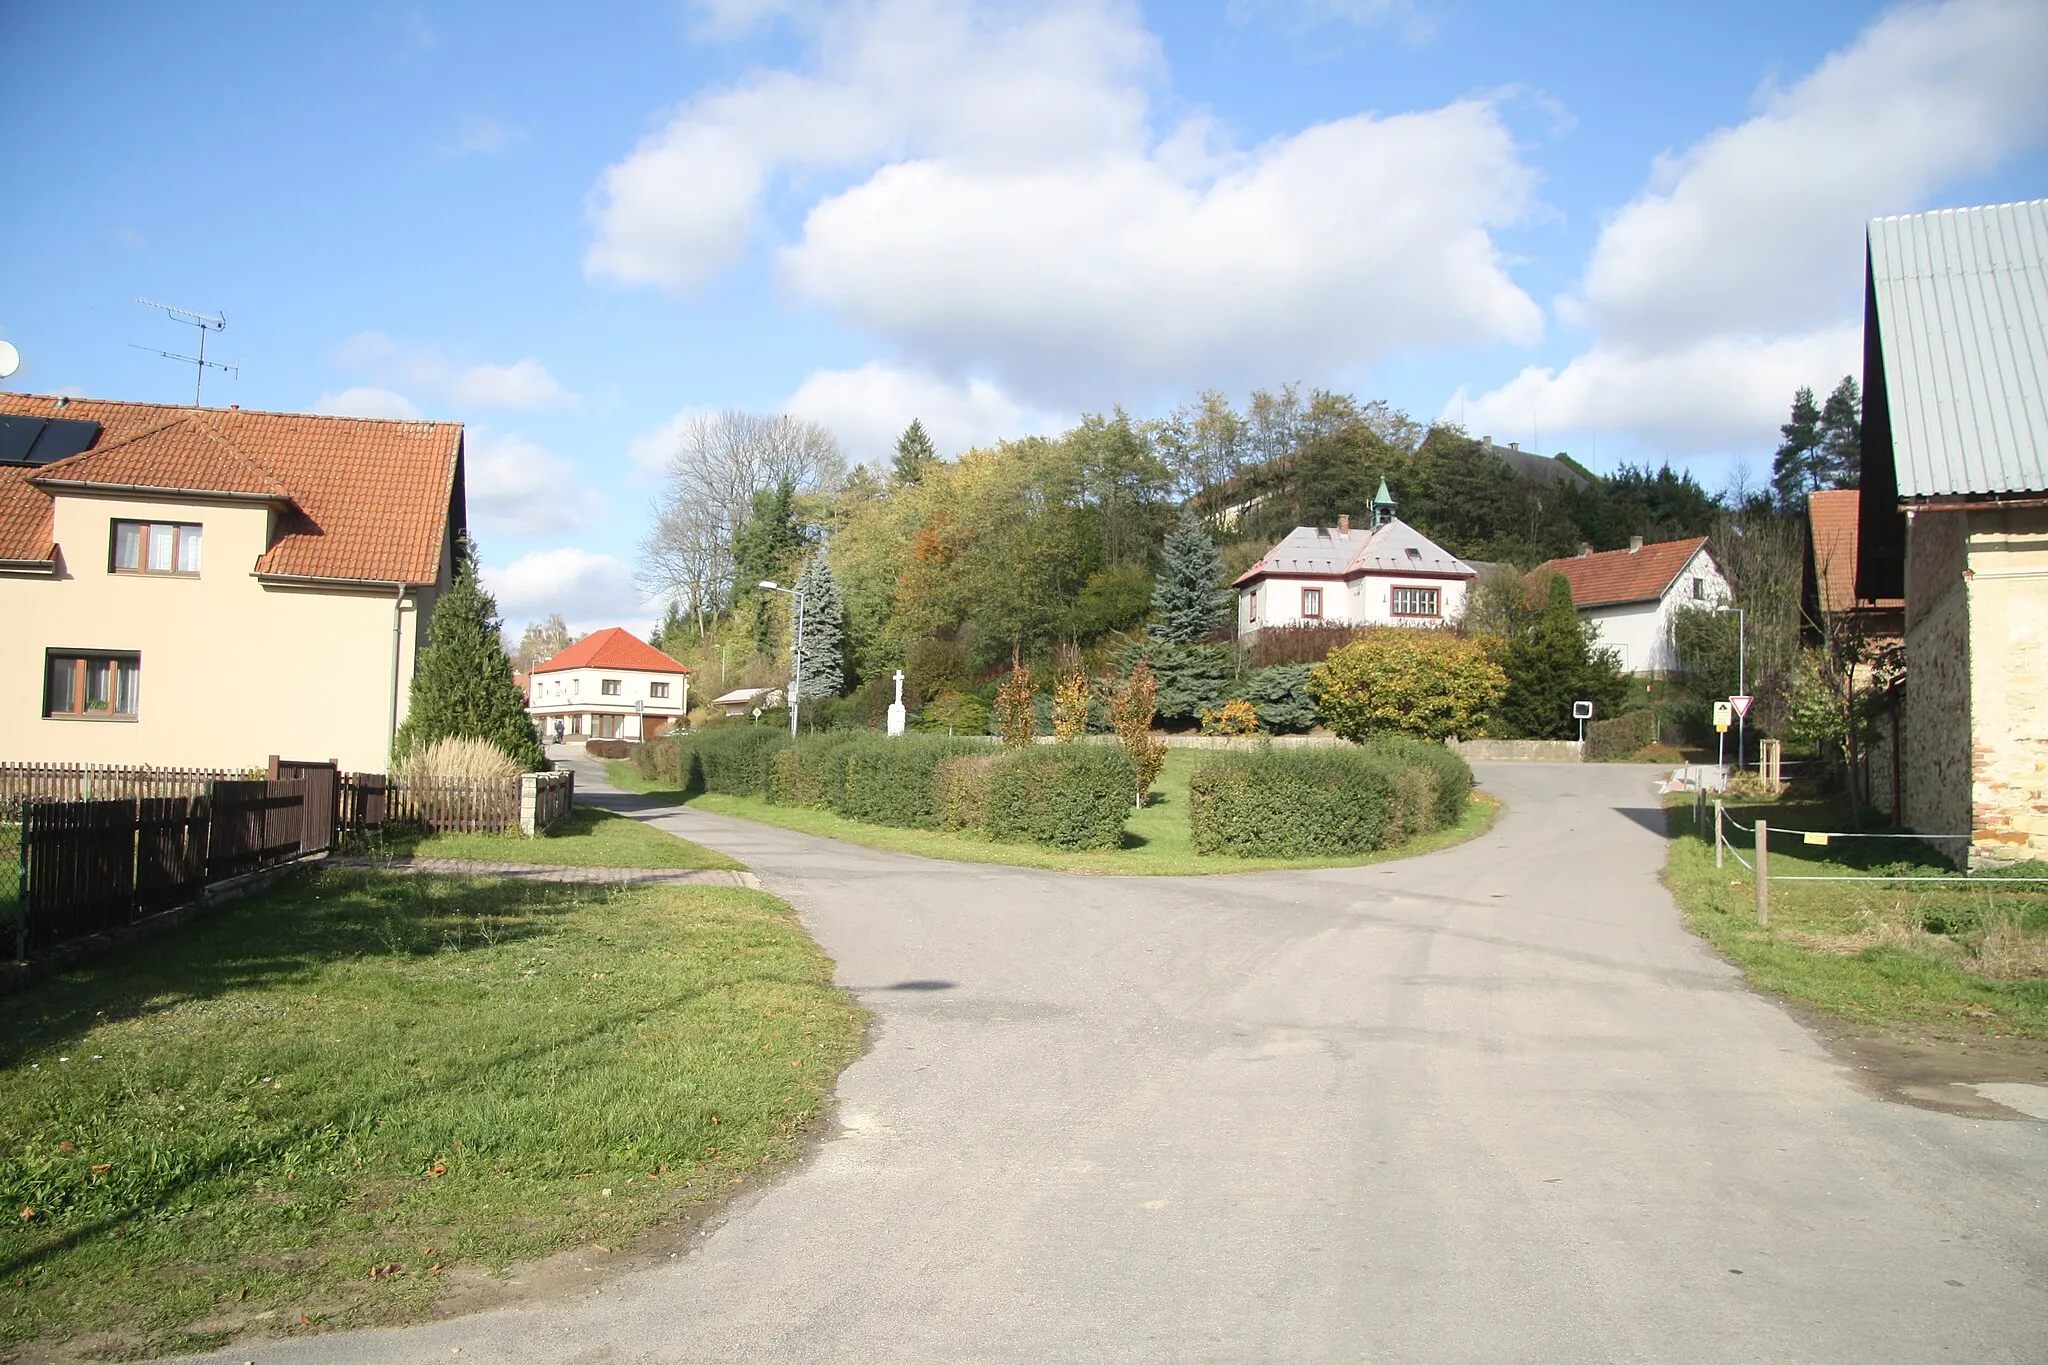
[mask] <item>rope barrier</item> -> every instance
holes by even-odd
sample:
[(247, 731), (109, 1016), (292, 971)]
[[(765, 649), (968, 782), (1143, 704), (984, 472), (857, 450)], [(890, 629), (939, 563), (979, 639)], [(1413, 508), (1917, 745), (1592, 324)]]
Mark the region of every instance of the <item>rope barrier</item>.
[(1771, 876), (1774, 882), (1793, 881), (1890, 881), (1919, 882), (1938, 885), (1956, 885), (1961, 884), (1984, 885), (2048, 883), (2048, 877), (1950, 876), (1923, 876), (1907, 874), (1853, 876), (1845, 875), (1775, 875)]
[[(1770, 834), (1796, 834), (1803, 837), (1811, 836), (1822, 846), (1838, 839), (1916, 839), (1969, 841), (1970, 835), (1926, 834), (1914, 832), (1856, 832), (1818, 831), (1770, 826)], [(1724, 823), (1744, 832), (1754, 834), (1754, 824), (1745, 825), (1724, 810), (1723, 817)]]

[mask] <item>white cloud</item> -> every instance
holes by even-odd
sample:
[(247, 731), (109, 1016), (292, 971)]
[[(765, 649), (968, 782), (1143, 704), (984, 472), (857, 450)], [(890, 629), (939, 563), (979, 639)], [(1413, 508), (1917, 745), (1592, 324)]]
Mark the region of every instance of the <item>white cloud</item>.
[(976, 379), (956, 383), (919, 371), (873, 362), (854, 369), (813, 371), (783, 406), (790, 415), (816, 421), (831, 430), (851, 460), (885, 469), (892, 458), (896, 441), (913, 419), (920, 421), (941, 455), (950, 458), (976, 446), (1007, 438), (1056, 432), (1064, 424), (1053, 414), (1029, 411), (986, 380)]
[(574, 464), (517, 435), (496, 435), (479, 426), (469, 431), (465, 444), (467, 505), (483, 529), (519, 534), (541, 534), (586, 524), (602, 511), (603, 500), (582, 485), (583, 476)]
[(611, 555), (593, 553), (574, 547), (560, 547), (527, 553), (501, 568), (485, 568), (482, 575), (486, 587), (496, 596), (502, 614), (515, 636), (526, 622), (559, 612), (576, 632), (624, 624), (644, 637), (646, 625), (653, 615), (634, 583), (628, 566)]
[(360, 386), (346, 389), (336, 393), (323, 393), (314, 402), (311, 411), (317, 414), (344, 416), (417, 420), (423, 417), (421, 410), (403, 395), (383, 388)]
[(356, 334), (336, 349), (334, 359), (338, 366), (365, 374), (386, 388), (427, 395), (462, 407), (493, 407), (526, 409), (574, 406), (577, 397), (565, 391), (538, 359), (529, 357), (509, 364), (458, 364), (437, 347), (404, 343), (375, 331)]
[(442, 159), (454, 159), (474, 155), (489, 157), (501, 156), (527, 138), (525, 133), (489, 116), (473, 113), (464, 116), (450, 135), (434, 147), (435, 155)]
[(799, 237), (778, 253), (779, 276), (792, 293), (876, 334), (935, 373), (994, 373), (1014, 391), (1067, 406), (1129, 397), (1136, 386), (1244, 385), (1351, 367), (1401, 347), (1534, 339), (1542, 313), (1507, 275), (1489, 231), (1525, 214), (1534, 180), (1490, 102), (1469, 99), (1417, 114), (1339, 118), (1245, 151), (1232, 146), (1205, 114), (1155, 128), (1154, 91), (1164, 84), (1164, 61), (1134, 6), (1103, 0), (1046, 4), (879, 0), (793, 19), (815, 48), (815, 72), (772, 71), (692, 100), (599, 181), (592, 200), (591, 275), (685, 291), (731, 264), (765, 235), (771, 193), (810, 205)]
[(1752, 117), (1655, 162), (1647, 189), (1604, 226), (1576, 297), (1559, 300), (1561, 314), (1592, 328), (1593, 346), (1559, 370), (1531, 367), (1501, 388), (1467, 402), (1462, 389), (1444, 412), (1475, 430), (1567, 432), (1620, 429), (1672, 453), (1770, 449), (1797, 386), (1826, 390), (1842, 375), (1859, 373), (1865, 223), (1871, 217), (1919, 209), (1948, 186), (1987, 174), (2019, 152), (2048, 142), (2048, 87), (2038, 77), (2048, 47), (2048, 10), (2032, 0), (1952, 0), (1894, 10), (1788, 90), (1764, 89)]
[(685, 433), (692, 422), (710, 411), (696, 407), (686, 407), (656, 428), (633, 439), (628, 447), (628, 461), (636, 476), (644, 479), (658, 477), (664, 473), (671, 457), (679, 450)]

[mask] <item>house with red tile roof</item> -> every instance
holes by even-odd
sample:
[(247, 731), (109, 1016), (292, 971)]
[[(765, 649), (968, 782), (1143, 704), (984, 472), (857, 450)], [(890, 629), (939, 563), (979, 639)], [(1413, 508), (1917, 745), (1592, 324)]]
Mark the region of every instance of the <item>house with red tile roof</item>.
[(636, 740), (653, 738), (673, 727), (687, 712), (690, 669), (622, 628), (612, 627), (589, 634), (558, 653), (532, 667), (528, 710), (549, 741), (598, 738)]
[(1809, 642), (1819, 643), (1821, 632), (1832, 622), (1845, 622), (1865, 640), (1904, 639), (1904, 601), (1901, 597), (1865, 597), (1858, 592), (1856, 579), (1859, 548), (1861, 494), (1857, 489), (1819, 490), (1809, 494), (1802, 591), (1802, 610)]
[(375, 420), (0, 393), (0, 620), (0, 760), (223, 767), (258, 766), (272, 752), (382, 772), (405, 708), (425, 622), (453, 575), (455, 547), (465, 527), (462, 426), (450, 423)]
[(1340, 517), (1337, 527), (1305, 526), (1294, 529), (1233, 583), (1238, 595), (1237, 632), (1242, 640), (1266, 628), (1324, 624), (1438, 626), (1454, 622), (1462, 615), (1466, 590), (1478, 571), (1401, 520), (1384, 480), (1376, 495), (1370, 527), (1354, 528), (1348, 515)]
[(1627, 549), (1602, 552), (1583, 550), (1578, 556), (1548, 561), (1531, 573), (1532, 582), (1557, 573), (1570, 583), (1580, 619), (1598, 625), (1600, 646), (1614, 651), (1624, 672), (1665, 677), (1678, 669), (1672, 642), (1672, 624), (1678, 611), (1687, 607), (1719, 607), (1733, 602), (1733, 592), (1709, 553), (1705, 536), (1648, 545), (1635, 536)]

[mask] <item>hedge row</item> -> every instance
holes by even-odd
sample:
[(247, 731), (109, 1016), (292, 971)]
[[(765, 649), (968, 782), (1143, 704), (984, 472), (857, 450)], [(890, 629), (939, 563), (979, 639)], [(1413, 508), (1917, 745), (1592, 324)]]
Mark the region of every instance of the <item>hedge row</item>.
[(1382, 738), (1352, 749), (1265, 750), (1227, 755), (1198, 768), (1189, 785), (1192, 844), (1197, 853), (1250, 857), (1334, 856), (1367, 852), (1392, 846), (1456, 821), (1462, 814), (1473, 783), (1468, 765), (1444, 746), (1403, 738)]
[(674, 781), (686, 791), (759, 796), (777, 804), (822, 807), (863, 823), (912, 828), (981, 829), (995, 839), (1073, 849), (1115, 847), (1121, 839), (1136, 782), (1135, 767), (1122, 749), (1081, 745), (1036, 746), (1012, 751), (991, 751), (986, 741), (925, 735), (885, 736), (859, 732), (833, 732), (790, 739), (786, 734), (752, 726), (699, 732), (662, 745), (672, 757), (638, 764), (648, 775)]
[(1595, 762), (1625, 759), (1658, 741), (1658, 721), (1655, 711), (1641, 709), (1610, 719), (1591, 722), (1587, 727), (1587, 757)]

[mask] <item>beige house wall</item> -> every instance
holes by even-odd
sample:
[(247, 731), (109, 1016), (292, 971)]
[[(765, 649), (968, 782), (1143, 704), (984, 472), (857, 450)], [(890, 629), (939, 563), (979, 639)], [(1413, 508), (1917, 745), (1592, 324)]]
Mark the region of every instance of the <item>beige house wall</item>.
[[(65, 494), (55, 498), (56, 577), (0, 574), (0, 760), (223, 767), (260, 767), (270, 753), (305, 759), (338, 759), (345, 770), (387, 770), (394, 678), (394, 617), (397, 627), (397, 704), (402, 721), (423, 622), (431, 612), (435, 589), (410, 589), (400, 604), (396, 588), (265, 587), (251, 569), (268, 545), (273, 514), (266, 506), (201, 500), (146, 501)], [(135, 652), (141, 656), (137, 720), (45, 718), (45, 655), (50, 649)], [(111, 524), (115, 518), (196, 523), (205, 527), (201, 573), (195, 578), (110, 573), (108, 566)], [(450, 577), (450, 551), (444, 546), (441, 584)]]
[(1971, 746), (1973, 861), (1979, 864), (2048, 859), (2048, 509), (2002, 508), (1970, 513), (1967, 553), (1968, 569)]

